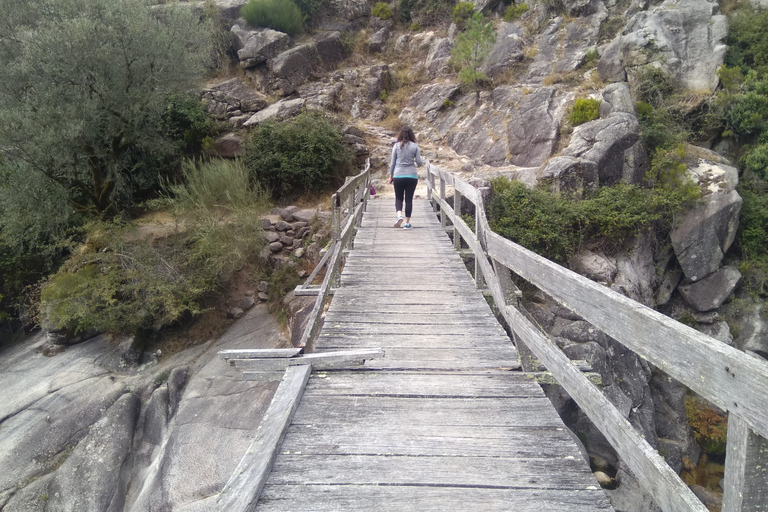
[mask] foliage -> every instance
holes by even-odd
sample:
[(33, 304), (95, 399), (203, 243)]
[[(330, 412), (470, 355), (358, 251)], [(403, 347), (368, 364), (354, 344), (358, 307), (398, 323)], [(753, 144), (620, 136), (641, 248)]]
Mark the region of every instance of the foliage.
[(650, 189), (621, 183), (594, 191), (582, 200), (563, 194), (555, 194), (541, 188), (529, 189), (522, 183), (510, 181), (505, 178), (498, 178), (493, 181), (493, 194), (489, 207), (489, 220), (494, 231), (540, 254), (557, 261), (566, 261), (581, 247), (592, 247), (607, 243), (618, 245), (629, 238), (658, 228), (664, 231), (670, 227), (673, 215), (683, 209), (686, 204), (685, 198), (678, 191), (655, 188)]
[(475, 5), (471, 2), (467, 2), (460, 1), (454, 8), (452, 13), (453, 21), (460, 30), (463, 30), (465, 27), (468, 19), (472, 17), (475, 12)]
[(657, 109), (647, 103), (639, 102), (635, 104), (636, 111), (641, 127), (641, 137), (646, 146), (649, 156), (653, 157), (658, 149), (668, 150), (678, 145), (684, 140), (685, 134), (676, 126), (667, 109)]
[(750, 260), (765, 260), (768, 264), (768, 255), (766, 251), (768, 244), (768, 194), (752, 185), (744, 184), (739, 187), (739, 192), (743, 200), (741, 209), (739, 229), (737, 233), (737, 243), (744, 257)]
[(270, 190), (276, 200), (289, 200), (309, 192), (318, 192), (340, 184), (351, 165), (352, 155), (339, 130), (331, 121), (317, 113), (305, 112), (295, 118), (282, 121), (268, 121), (260, 124), (253, 132), (246, 145), (246, 164), (252, 176)]
[(227, 70), (232, 62), (237, 58), (235, 46), (235, 36), (229, 29), (229, 25), (222, 15), (221, 11), (214, 0), (205, 0), (202, 17), (207, 23), (210, 28), (209, 36), (211, 49), (210, 58), (210, 72), (216, 73), (222, 70)]
[(638, 101), (650, 104), (656, 108), (663, 106), (665, 99), (674, 93), (677, 88), (671, 76), (661, 69), (650, 65), (646, 65), (635, 70), (633, 76), (633, 90), (635, 97)]
[(768, 32), (765, 28), (768, 24), (768, 10), (757, 10), (747, 5), (745, 5), (730, 15), (728, 35), (726, 41), (728, 48), (725, 62), (727, 67), (739, 67), (745, 76), (751, 69), (763, 75), (768, 74)]
[(579, 98), (575, 100), (568, 117), (569, 123), (573, 126), (577, 126), (584, 123), (599, 118), (599, 111), (600, 101), (592, 98)]
[(300, 9), (306, 20), (311, 20), (313, 16), (329, 3), (328, 0), (293, 0), (297, 7)]
[(611, 40), (622, 30), (625, 25), (625, 20), (623, 16), (613, 16), (604, 20), (601, 25), (599, 30), (598, 39), (600, 43), (606, 42)]
[(725, 414), (715, 407), (703, 399), (692, 396), (687, 396), (685, 400), (685, 410), (687, 419), (693, 431), (694, 437), (701, 446), (704, 451), (710, 454), (724, 454), (725, 450), (727, 434), (727, 418)]
[(252, 26), (269, 28), (286, 33), (290, 35), (296, 35), (302, 32), (304, 20), (302, 12), (292, 0), (251, 0), (241, 8), (241, 15)]
[(527, 3), (521, 3), (519, 4), (512, 4), (508, 6), (504, 13), (503, 17), (505, 21), (510, 22), (518, 19), (530, 9)]
[(760, 94), (754, 91), (750, 91), (745, 94), (734, 96), (730, 102), (730, 107), (725, 111), (724, 119), (726, 126), (725, 136), (731, 135), (744, 136), (754, 136), (768, 131), (768, 96)]
[(747, 153), (743, 158), (743, 166), (745, 170), (751, 171), (754, 175), (763, 180), (768, 180), (768, 143), (764, 143), (757, 146)]
[(8, 3), (4, 8), (5, 23), (0, 28), (0, 141), (7, 164), (3, 183), (26, 181), (36, 184), (25, 188), (31, 192), (44, 188), (80, 212), (101, 214), (115, 212), (117, 197), (130, 198), (132, 179), (136, 173), (156, 176), (173, 168), (169, 164), (177, 155), (178, 147), (167, 132), (164, 117), (169, 96), (193, 88), (202, 76), (210, 53), (209, 24), (187, 9), (170, 3), (156, 13), (142, 0), (95, 0), (87, 2), (76, 0), (24, 0)]
[(591, 47), (586, 53), (582, 64), (581, 65), (582, 68), (592, 68), (596, 67), (600, 59), (600, 55), (597, 49)]
[(93, 330), (115, 333), (130, 333), (148, 329), (157, 329), (201, 312), (203, 299), (242, 265), (245, 260), (256, 253), (263, 243), (258, 222), (259, 213), (265, 210), (265, 195), (260, 189), (249, 184), (249, 175), (241, 164), (219, 161), (202, 164), (186, 164), (184, 170), (185, 183), (168, 186), (168, 202), (178, 219), (169, 235), (138, 240), (132, 233), (132, 226), (123, 222), (90, 224), (87, 244), (73, 254), (70, 260), (42, 287), (39, 311), (41, 320), (50, 327), (65, 329), (71, 333)]
[(427, 27), (443, 23), (447, 24), (451, 18), (457, 0), (398, 0), (397, 9), (398, 15), (401, 22), (406, 23), (416, 22), (421, 26)]
[(372, 15), (377, 17), (383, 20), (388, 20), (392, 18), (393, 14), (392, 10), (388, 3), (382, 2), (377, 2), (374, 6), (371, 12)]
[(452, 51), (451, 56), (454, 63), (460, 69), (459, 76), (462, 85), (471, 89), (477, 89), (486, 79), (486, 75), (480, 70), (495, 42), (496, 36), (490, 21), (485, 21), (481, 13), (475, 13), (467, 22), (467, 29), (456, 37), (455, 47)]

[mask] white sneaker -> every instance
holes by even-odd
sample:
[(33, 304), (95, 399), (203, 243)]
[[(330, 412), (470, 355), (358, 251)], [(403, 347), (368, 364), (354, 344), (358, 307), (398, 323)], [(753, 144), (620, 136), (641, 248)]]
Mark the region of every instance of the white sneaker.
[(400, 228), (404, 220), (404, 217), (400, 216), (399, 216), (395, 222), (394, 225), (395, 228)]

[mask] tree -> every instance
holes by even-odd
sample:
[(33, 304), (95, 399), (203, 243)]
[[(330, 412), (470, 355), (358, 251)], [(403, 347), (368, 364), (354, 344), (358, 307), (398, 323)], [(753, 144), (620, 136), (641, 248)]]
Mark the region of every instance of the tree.
[(452, 53), (453, 62), (460, 68), (459, 78), (463, 86), (471, 90), (477, 90), (487, 79), (481, 68), (488, 56), (495, 42), (496, 37), (491, 21), (486, 22), (481, 13), (475, 13), (467, 20), (467, 29), (456, 37), (456, 43)]
[(167, 111), (169, 98), (198, 84), (210, 54), (209, 30), (198, 14), (174, 4), (153, 8), (144, 0), (0, 0), (4, 19), (0, 23), (0, 129), (0, 210), (4, 224), (15, 216), (14, 203), (23, 200), (15, 194), (24, 193), (43, 195), (59, 219), (75, 212), (101, 214), (114, 212), (118, 201), (131, 195), (131, 184), (144, 173), (157, 180), (158, 168), (177, 150), (169, 132)]

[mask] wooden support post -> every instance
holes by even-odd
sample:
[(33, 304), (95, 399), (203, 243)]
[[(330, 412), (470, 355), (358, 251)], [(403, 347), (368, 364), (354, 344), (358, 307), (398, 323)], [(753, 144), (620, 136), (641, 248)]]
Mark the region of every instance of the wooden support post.
[(333, 194), (332, 199), (332, 240), (335, 242), (339, 240), (341, 231), (341, 211), (340, 198), (337, 194)]
[(483, 206), (481, 201), (475, 205), (475, 233), (478, 244), (482, 249), (475, 256), (475, 283), (477, 288), (485, 288), (486, 284), (483, 275), (482, 268), (479, 258), (485, 258), (486, 250), (483, 240), (484, 235), (481, 221), (477, 210)]
[(454, 189), (454, 213), (457, 219), (457, 222), (454, 223), (453, 230), (453, 234), (454, 250), (461, 250), (461, 236), (457, 226), (458, 222), (458, 220), (461, 216), (462, 202), (462, 196), (460, 192), (456, 189)]
[(728, 420), (725, 469), (725, 481), (722, 512), (768, 512), (768, 440), (759, 436), (750, 428), (746, 422), (733, 413), (729, 413)]
[(254, 510), (271, 470), (283, 439), (301, 399), (312, 369), (311, 365), (302, 365), (288, 368), (256, 432), (255, 438), (217, 499), (219, 510), (233, 512), (250, 512)]
[[(510, 305), (524, 312), (520, 299), (522, 294), (512, 280), (511, 271), (496, 260), (492, 259), (493, 267), (506, 302), (504, 305), (498, 305), (498, 307), (502, 307), (506, 305)], [(528, 372), (536, 372), (542, 363), (538, 359), (522, 340), (522, 339), (513, 332), (512, 334), (513, 340), (517, 349), (523, 371)]]
[[(446, 185), (444, 177), (441, 174), (440, 179), (440, 196), (441, 202), (445, 202), (446, 196), (445, 192), (446, 190)], [(444, 230), (447, 223), (447, 216), (445, 210), (444, 212), (442, 206), (441, 208), (440, 215), (441, 225)]]

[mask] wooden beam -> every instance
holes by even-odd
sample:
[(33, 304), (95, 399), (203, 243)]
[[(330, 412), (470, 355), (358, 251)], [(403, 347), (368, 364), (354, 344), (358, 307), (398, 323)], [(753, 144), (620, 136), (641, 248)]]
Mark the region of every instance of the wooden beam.
[(303, 348), (289, 348), (285, 349), (240, 349), (222, 350), (217, 353), (223, 359), (227, 361), (237, 359), (270, 358), (290, 358), (296, 356), (302, 352)]
[(768, 441), (755, 433), (746, 422), (734, 414), (729, 414), (728, 420), (725, 469), (725, 479), (722, 512), (768, 512)]
[(350, 350), (305, 354), (301, 356), (286, 358), (240, 359), (233, 360), (235, 366), (243, 370), (254, 370), (271, 372), (283, 370), (291, 366), (312, 364), (315, 369), (322, 370), (345, 368), (353, 366), (362, 366), (366, 360), (371, 360), (384, 356), (384, 351), (380, 349), (361, 349), (357, 350)]
[(253, 441), (217, 499), (219, 510), (230, 512), (249, 512), (254, 511), (277, 455), (280, 446), (303, 394), (312, 369), (311, 365), (288, 368), (257, 430)]
[(694, 391), (721, 408), (738, 415), (764, 437), (768, 436), (768, 364), (695, 330), (589, 279), (562, 267), (492, 232), (486, 234), (489, 255), (541, 289), (563, 305)]

